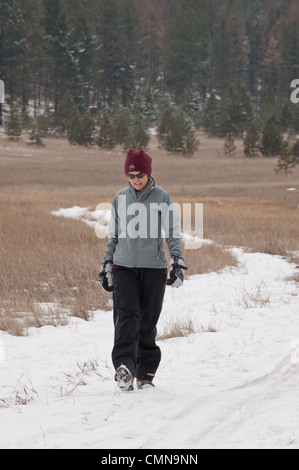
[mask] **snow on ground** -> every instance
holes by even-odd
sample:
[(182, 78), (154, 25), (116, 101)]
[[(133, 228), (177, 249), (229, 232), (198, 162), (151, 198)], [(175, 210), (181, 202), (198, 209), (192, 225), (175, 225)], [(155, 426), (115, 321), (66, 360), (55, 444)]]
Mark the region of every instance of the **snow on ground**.
[(299, 410), (298, 387), (299, 361), (299, 286), (287, 279), (296, 272), (296, 267), (281, 257), (258, 253), (247, 253), (236, 247), (234, 251), (239, 260), (239, 268), (226, 268), (222, 272), (193, 276), (179, 289), (167, 288), (163, 311), (158, 327), (160, 334), (171, 321), (192, 322), (196, 332), (186, 337), (158, 341), (162, 352), (162, 362), (155, 378), (156, 388), (121, 393), (114, 382), (111, 355), (113, 340), (112, 312), (97, 311), (90, 323), (74, 317), (68, 326), (31, 329), (28, 337), (14, 337), (0, 331), (0, 343), (3, 347), (0, 359), (0, 449), (33, 449), (77, 448), (90, 449), (193, 449), (244, 448), (299, 449)]

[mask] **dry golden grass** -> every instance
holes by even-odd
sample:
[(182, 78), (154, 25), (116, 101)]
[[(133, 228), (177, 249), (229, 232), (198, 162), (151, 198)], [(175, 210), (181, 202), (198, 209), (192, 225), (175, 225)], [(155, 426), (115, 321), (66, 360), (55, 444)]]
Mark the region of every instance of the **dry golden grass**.
[(157, 336), (157, 340), (160, 341), (166, 340), (166, 339), (182, 337), (190, 335), (198, 332), (194, 326), (192, 321), (189, 319), (187, 320), (180, 320), (182, 321), (175, 320), (167, 325), (163, 332), (158, 334)]
[[(88, 319), (96, 308), (107, 308), (107, 303), (111, 296), (100, 287), (97, 280), (106, 240), (99, 240), (92, 229), (79, 221), (53, 217), (50, 211), (75, 206), (95, 208), (100, 202), (111, 202), (115, 193), (128, 183), (123, 173), (125, 154), (120, 147), (109, 151), (71, 146), (65, 139), (45, 139), (46, 148), (29, 147), (24, 140), (10, 142), (1, 134), (0, 139), (0, 257), (0, 328), (14, 334), (23, 334), (28, 327), (67, 322), (69, 313)], [(205, 245), (199, 250), (184, 250), (189, 275), (219, 270), (228, 265), (233, 265), (237, 262), (225, 246), (243, 246), (249, 249), (286, 256), (299, 249), (299, 206), (298, 195), (299, 167), (288, 177), (275, 175), (276, 159), (245, 160), (242, 155), (241, 142), (237, 142), (238, 152), (234, 158), (223, 157), (223, 141), (218, 139), (208, 139), (203, 135), (199, 135), (201, 144), (197, 153), (192, 158), (169, 154), (159, 148), (155, 137), (151, 141), (149, 152), (153, 159), (153, 175), (157, 184), (168, 190), (174, 202), (204, 202), (204, 237), (214, 240), (214, 245)], [(295, 187), (298, 191), (286, 191), (291, 187)], [(293, 260), (299, 264), (299, 258), (293, 256)]]
[(188, 271), (186, 273), (186, 277), (197, 274), (207, 273), (212, 271), (217, 272), (227, 266), (236, 266), (237, 262), (235, 258), (229, 250), (224, 247), (220, 246), (216, 244), (205, 244), (199, 249), (193, 250), (187, 249), (189, 250), (184, 249), (183, 252), (186, 266), (188, 267)]
[(98, 308), (106, 308), (109, 297), (100, 287), (97, 281), (101, 260), (101, 253), (104, 249), (104, 241), (98, 240), (89, 228), (81, 222), (51, 216), (51, 204), (35, 196), (23, 196), (11, 195), (0, 199), (1, 250), (0, 281), (1, 296), (0, 301), (0, 328), (8, 331), (13, 334), (22, 334), (29, 326), (41, 326), (45, 324), (61, 324), (67, 321), (67, 312), (71, 312), (72, 315), (87, 319), (92, 315), (92, 311)]
[(219, 244), (234, 246), (241, 246), (249, 248), (254, 251), (287, 256), (291, 255), (291, 252), (298, 250), (299, 222), (299, 201), (281, 201), (274, 199), (226, 198), (222, 198), (217, 201), (208, 199), (204, 204), (204, 214), (205, 236), (212, 239)]
[(173, 338), (185, 337), (194, 334), (206, 332), (214, 333), (218, 331), (212, 323), (206, 326), (199, 325), (195, 325), (189, 317), (184, 319), (175, 319), (171, 321), (165, 326), (163, 331), (158, 333), (157, 338), (158, 341), (161, 341)]

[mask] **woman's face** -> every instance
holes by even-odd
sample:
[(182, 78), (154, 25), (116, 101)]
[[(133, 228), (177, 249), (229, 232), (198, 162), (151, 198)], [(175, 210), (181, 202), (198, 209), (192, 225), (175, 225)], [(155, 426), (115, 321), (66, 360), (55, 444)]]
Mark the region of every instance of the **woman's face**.
[[(147, 185), (148, 180), (148, 176), (147, 174), (143, 174), (145, 175), (141, 178), (138, 178), (136, 177), (133, 179), (130, 178), (129, 180), (131, 184), (134, 188), (135, 190), (140, 191)], [(141, 174), (141, 173), (137, 171), (135, 172), (131, 172), (128, 174), (133, 176)]]

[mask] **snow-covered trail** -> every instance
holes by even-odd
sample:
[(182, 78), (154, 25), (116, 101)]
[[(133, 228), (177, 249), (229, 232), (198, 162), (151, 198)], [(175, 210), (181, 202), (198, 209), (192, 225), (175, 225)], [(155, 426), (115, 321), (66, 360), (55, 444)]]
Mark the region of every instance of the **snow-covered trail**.
[(159, 332), (172, 320), (191, 320), (197, 332), (186, 337), (159, 341), (162, 352), (162, 361), (155, 380), (156, 389), (121, 393), (113, 382), (113, 370), (110, 356), (113, 340), (112, 312), (97, 311), (93, 322), (74, 319), (69, 326), (32, 329), (28, 337), (19, 338), (0, 332), (0, 339), (5, 345), (5, 362), (0, 365), (0, 448), (19, 448), (150, 449), (253, 448), (299, 448), (299, 411), (298, 388), (299, 357), (297, 360), (299, 332), (299, 287), (285, 279), (295, 272), (295, 267), (279, 257), (254, 253), (245, 253), (240, 249), (234, 249), (240, 261), (239, 267), (194, 277), (186, 281), (181, 289), (167, 289), (164, 307), (159, 326)]

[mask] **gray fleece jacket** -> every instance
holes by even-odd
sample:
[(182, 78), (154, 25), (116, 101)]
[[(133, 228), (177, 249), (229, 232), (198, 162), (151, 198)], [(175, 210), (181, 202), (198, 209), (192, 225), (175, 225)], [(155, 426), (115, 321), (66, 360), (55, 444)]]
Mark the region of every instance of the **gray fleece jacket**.
[(175, 256), (183, 259), (181, 244), (181, 230), (179, 217), (167, 191), (155, 184), (154, 179), (150, 178), (147, 186), (143, 189), (142, 194), (137, 193), (131, 184), (117, 193), (113, 201), (109, 231), (109, 240), (106, 247), (104, 261), (110, 261), (119, 266), (143, 268), (166, 268), (168, 264), (167, 256), (163, 246), (163, 238), (165, 238), (171, 258)]

